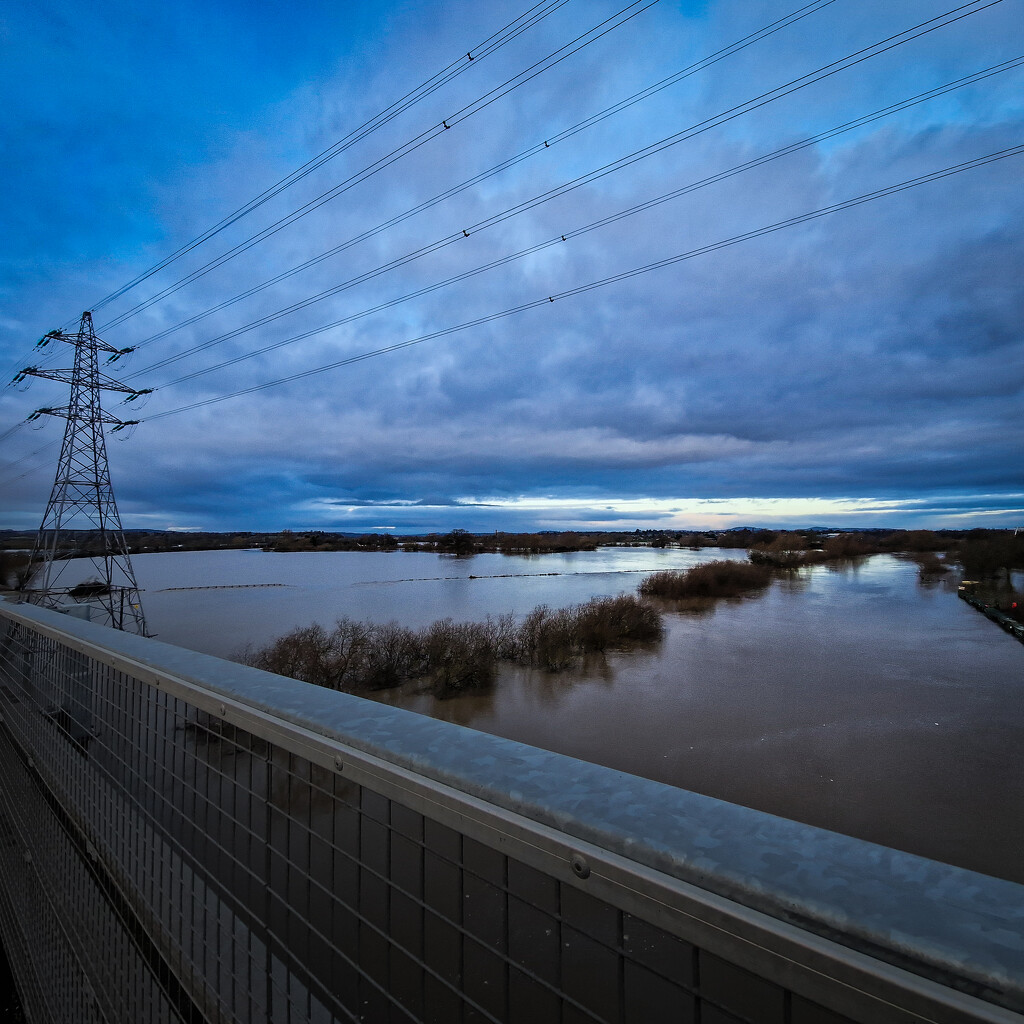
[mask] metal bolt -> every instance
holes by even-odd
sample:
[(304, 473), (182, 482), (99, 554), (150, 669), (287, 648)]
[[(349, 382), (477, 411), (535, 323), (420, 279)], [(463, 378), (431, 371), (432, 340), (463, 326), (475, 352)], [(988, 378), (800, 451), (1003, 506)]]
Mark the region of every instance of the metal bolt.
[(221, 704), (219, 710), (220, 714), (222, 717), (226, 715), (226, 706), (223, 704)]
[(581, 879), (585, 879), (589, 877), (591, 870), (586, 860), (582, 855), (577, 853), (572, 855), (571, 860), (571, 867), (574, 874)]
[(340, 756), (335, 758), (335, 766), (338, 771), (342, 771), (344, 766), (342, 758)]

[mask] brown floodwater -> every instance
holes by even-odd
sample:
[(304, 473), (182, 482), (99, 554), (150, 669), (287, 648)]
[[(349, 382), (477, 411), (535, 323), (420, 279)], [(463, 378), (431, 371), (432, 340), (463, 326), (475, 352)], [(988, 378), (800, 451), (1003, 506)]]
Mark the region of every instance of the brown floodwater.
[[(776, 582), (761, 596), (684, 611), (665, 605), (665, 639), (650, 647), (593, 658), (562, 674), (505, 665), (491, 689), (439, 702), (415, 684), (375, 697), (392, 704), (678, 786), (1004, 878), (1024, 883), (1024, 646), (956, 597), (956, 575), (922, 586), (914, 562), (882, 554), (836, 568), (816, 566)], [(143, 555), (134, 559), (150, 627), (165, 641), (220, 656), (316, 620), (329, 626), (338, 616), (419, 626), (446, 616), (465, 621), (510, 611), (522, 614), (542, 603), (557, 607), (633, 589), (645, 573), (723, 557), (745, 558), (743, 551), (614, 548), (533, 558), (486, 555), (461, 560), (429, 554), (343, 552), (271, 554), (254, 551), (189, 552)]]
[(654, 647), (598, 657), (565, 674), (507, 666), (491, 690), (441, 701), (408, 686), (379, 699), (406, 708), (803, 822), (1024, 883), (1024, 774), (1019, 755), (1024, 746), (1024, 646), (958, 599), (952, 582), (922, 588), (914, 563), (877, 555), (855, 567), (807, 569), (756, 598), (717, 603), (700, 612), (667, 610), (665, 639)]

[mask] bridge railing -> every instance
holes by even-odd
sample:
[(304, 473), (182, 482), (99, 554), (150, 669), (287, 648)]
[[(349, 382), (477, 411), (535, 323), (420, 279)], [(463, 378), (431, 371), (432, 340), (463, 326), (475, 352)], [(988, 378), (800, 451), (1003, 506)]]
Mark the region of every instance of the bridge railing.
[(1024, 888), (526, 746), (31, 607), (0, 601), (0, 930), (31, 1021), (516, 1022), (661, 1022), (816, 1024), (1024, 1020)]

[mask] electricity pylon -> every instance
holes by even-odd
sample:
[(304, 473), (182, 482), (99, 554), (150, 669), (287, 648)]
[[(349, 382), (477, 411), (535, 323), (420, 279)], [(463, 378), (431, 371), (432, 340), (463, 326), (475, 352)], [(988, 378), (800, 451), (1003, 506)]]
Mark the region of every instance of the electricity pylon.
[[(31, 555), (29, 584), (24, 593), (32, 603), (63, 609), (83, 601), (102, 612), (96, 620), (113, 627), (146, 635), (146, 626), (137, 584), (112, 489), (103, 426), (107, 423), (115, 433), (139, 421), (123, 420), (102, 411), (100, 397), (102, 391), (123, 392), (129, 402), (145, 393), (117, 382), (99, 371), (99, 353), (107, 353), (109, 363), (132, 350), (115, 348), (96, 337), (90, 312), (83, 312), (77, 333), (51, 331), (38, 342), (38, 348), (57, 340), (75, 346), (74, 368), (45, 370), (32, 366), (18, 372), (14, 384), (32, 376), (70, 384), (70, 398), (67, 407), (43, 407), (30, 414), (29, 421), (46, 414), (67, 420), (55, 481)], [(93, 576), (74, 586), (60, 586), (60, 578), (74, 555), (76, 567), (91, 561)]]

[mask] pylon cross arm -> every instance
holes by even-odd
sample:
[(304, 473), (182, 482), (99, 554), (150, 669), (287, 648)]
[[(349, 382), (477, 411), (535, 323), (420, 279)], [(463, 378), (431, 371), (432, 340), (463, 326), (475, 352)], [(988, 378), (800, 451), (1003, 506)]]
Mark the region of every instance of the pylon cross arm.
[(122, 383), (104, 374), (98, 373), (98, 386), (103, 389), (128, 394), (137, 394), (137, 389)]
[(67, 418), (69, 414), (69, 410), (67, 407), (57, 408), (44, 407), (35, 410), (28, 416), (26, 421), (29, 422), (36, 420), (42, 415), (50, 415), (60, 417)]
[(46, 407), (35, 410), (27, 419), (32, 421), (42, 415), (50, 415), (60, 418), (80, 420), (86, 419), (90, 422), (96, 422), (111, 426), (114, 432), (124, 429), (125, 427), (137, 425), (140, 420), (125, 420), (104, 412), (92, 413), (84, 417), (80, 411), (73, 411), (68, 407), (52, 408)]
[[(80, 383), (80, 379), (76, 377), (76, 371), (72, 368), (50, 369), (46, 370), (35, 367), (26, 367), (18, 372), (13, 383), (18, 383), (27, 376), (31, 376), (56, 381), (67, 384)], [(122, 383), (104, 374), (97, 372), (96, 386), (101, 389), (132, 395), (138, 394), (139, 390)]]
[(23, 379), (27, 376), (31, 376), (71, 384), (74, 378), (74, 370), (70, 368), (44, 370), (37, 367), (27, 367), (18, 372), (17, 377)]

